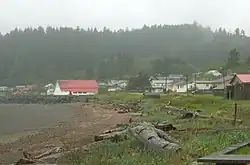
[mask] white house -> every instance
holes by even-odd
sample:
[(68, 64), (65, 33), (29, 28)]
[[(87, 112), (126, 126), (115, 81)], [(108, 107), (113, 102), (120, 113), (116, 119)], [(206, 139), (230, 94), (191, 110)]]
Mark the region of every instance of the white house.
[(165, 90), (163, 89), (168, 89), (169, 85), (173, 82), (173, 80), (159, 79), (161, 80), (157, 79), (152, 80), (150, 81), (151, 85), (151, 91), (154, 92), (162, 92)]
[(0, 91), (7, 91), (8, 89), (8, 87), (6, 86), (1, 86), (0, 89)]
[(210, 70), (204, 74), (210, 75), (217, 76), (217, 77), (222, 75), (219, 71), (215, 70)]
[(125, 88), (127, 86), (128, 82), (127, 80), (111, 80), (108, 82), (108, 86), (114, 87)]
[(188, 85), (185, 84), (178, 84), (173, 86), (172, 90), (175, 92), (179, 93), (183, 93), (187, 92), (187, 86), (188, 86), (188, 90), (190, 90), (194, 88), (196, 86), (196, 87), (199, 91), (203, 91), (210, 90), (210, 88), (214, 85), (210, 84), (198, 84), (194, 85), (196, 84), (193, 82), (192, 83), (188, 83)]

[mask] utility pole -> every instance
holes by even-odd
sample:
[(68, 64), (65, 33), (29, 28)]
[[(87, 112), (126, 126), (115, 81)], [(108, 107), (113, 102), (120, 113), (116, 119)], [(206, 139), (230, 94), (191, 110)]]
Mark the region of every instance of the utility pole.
[(186, 94), (188, 97), (188, 75), (186, 75)]
[(197, 74), (195, 72), (194, 75), (194, 88), (196, 93), (196, 80), (197, 76), (196, 78)]
[(165, 79), (165, 91), (167, 94), (168, 88), (168, 76), (166, 76)]
[(226, 90), (225, 77), (225, 71), (223, 67), (220, 67), (220, 68), (222, 75), (223, 82), (224, 94), (224, 99), (226, 99)]

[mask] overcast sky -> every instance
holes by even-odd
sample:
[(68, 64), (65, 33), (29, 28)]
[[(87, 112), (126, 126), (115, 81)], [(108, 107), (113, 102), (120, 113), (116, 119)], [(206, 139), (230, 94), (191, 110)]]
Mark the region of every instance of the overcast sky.
[(198, 23), (215, 28), (221, 26), (232, 30), (238, 27), (245, 29), (249, 35), (250, 33), (250, 0), (0, 0), (0, 32), (5, 33), (16, 27), (24, 28), (29, 26), (36, 27), (40, 25), (46, 27), (47, 25), (56, 26), (69, 26), (74, 27), (79, 26), (83, 28), (92, 27), (102, 28), (105, 26), (111, 29), (127, 28), (137, 28), (146, 24), (150, 25), (155, 24), (171, 24), (192, 23), (195, 19)]

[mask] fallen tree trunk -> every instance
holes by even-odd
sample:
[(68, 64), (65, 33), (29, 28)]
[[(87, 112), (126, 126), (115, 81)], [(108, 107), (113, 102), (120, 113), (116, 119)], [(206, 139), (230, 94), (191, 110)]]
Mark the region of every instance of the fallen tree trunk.
[[(169, 106), (165, 106), (166, 109), (170, 111), (172, 111), (168, 113), (175, 112), (182, 114), (181, 119), (193, 118), (196, 117), (196, 118), (209, 119), (221, 120), (233, 122), (234, 120), (235, 119), (221, 117), (213, 116), (206, 115), (202, 115), (198, 112), (201, 110), (196, 110), (192, 111), (178, 108), (177, 107)], [(236, 122), (240, 123), (244, 122), (242, 120), (238, 119), (237, 118)]]
[(43, 153), (39, 155), (34, 157), (36, 159), (40, 159), (47, 156), (57, 153), (59, 153), (61, 149), (61, 147), (56, 147)]
[(197, 114), (198, 116), (198, 111), (192, 111), (188, 110), (175, 107), (171, 106), (163, 106), (165, 107), (163, 108), (168, 110), (168, 113), (174, 113), (172, 112), (179, 113), (183, 116), (181, 117), (182, 119), (187, 118), (191, 118), (196, 116)]
[(121, 109), (116, 111), (118, 112), (116, 113), (129, 113), (129, 110), (125, 109)]
[[(166, 135), (168, 134), (163, 134), (167, 137), (164, 138), (161, 138), (158, 134), (157, 132), (163, 133), (164, 132), (160, 130), (156, 131), (158, 130), (151, 124), (147, 123), (141, 123), (141, 124), (135, 127), (130, 129), (133, 135), (134, 136), (144, 144), (145, 148), (155, 151), (164, 151), (170, 153), (179, 151), (181, 148), (178, 144), (171, 142), (170, 143), (169, 136)], [(171, 141), (178, 141), (173, 138), (172, 139)]]
[(172, 130), (176, 130), (176, 126), (175, 128), (172, 124), (170, 124), (166, 121), (162, 121), (164, 122), (160, 122), (152, 123), (154, 127), (161, 130), (166, 132)]
[(118, 141), (127, 139), (127, 130), (122, 130), (124, 131), (117, 132), (113, 132), (105, 134), (98, 135), (94, 136), (94, 140), (97, 141), (105, 140), (109, 139), (111, 140)]
[(181, 113), (181, 114), (186, 113), (186, 110), (175, 107), (171, 106), (164, 106), (163, 108), (167, 110), (172, 111), (168, 113), (174, 112)]
[(141, 112), (136, 112), (138, 113), (134, 112), (136, 113), (129, 113), (130, 116), (142, 116), (145, 115)]
[(31, 154), (27, 152), (23, 152), (23, 156), (24, 158), (19, 159), (19, 161), (14, 164), (17, 165), (22, 165), (31, 164), (44, 163), (41, 159), (45, 157), (49, 156), (53, 154), (59, 153), (61, 150), (61, 148), (60, 147), (56, 147), (43, 153), (39, 155), (35, 156), (34, 156)]
[(102, 134), (107, 134), (115, 132), (119, 132), (125, 130), (125, 128), (119, 127), (117, 128), (116, 128), (108, 130), (102, 132)]
[(165, 140), (170, 142), (173, 143), (177, 143), (175, 144), (179, 143), (180, 143), (180, 142), (171, 136), (169, 135), (165, 132), (161, 130), (157, 129), (155, 129), (156, 132), (159, 137), (165, 139)]

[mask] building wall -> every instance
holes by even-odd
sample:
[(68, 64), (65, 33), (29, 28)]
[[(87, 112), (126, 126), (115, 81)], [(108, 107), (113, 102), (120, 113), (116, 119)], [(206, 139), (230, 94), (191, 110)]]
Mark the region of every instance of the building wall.
[(233, 91), (233, 99), (236, 100), (250, 100), (250, 84), (235, 84), (232, 89)]
[(249, 100), (250, 98), (250, 85), (248, 84), (243, 84), (238, 77), (235, 77), (233, 81), (231, 82), (232, 86), (232, 90), (231, 88), (233, 95), (233, 99), (236, 100)]
[(65, 95), (69, 95), (69, 92), (67, 91), (61, 91), (60, 87), (59, 86), (58, 82), (57, 81), (56, 86), (54, 91), (54, 95), (60, 96)]
[[(172, 91), (176, 92), (181, 93), (187, 92), (186, 84), (182, 85), (177, 85), (173, 86)], [(193, 87), (193, 83), (189, 83), (188, 85), (188, 89), (192, 88)]]

